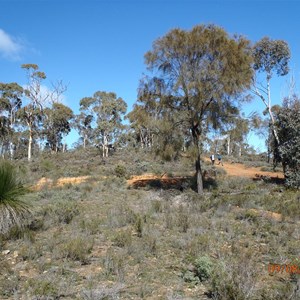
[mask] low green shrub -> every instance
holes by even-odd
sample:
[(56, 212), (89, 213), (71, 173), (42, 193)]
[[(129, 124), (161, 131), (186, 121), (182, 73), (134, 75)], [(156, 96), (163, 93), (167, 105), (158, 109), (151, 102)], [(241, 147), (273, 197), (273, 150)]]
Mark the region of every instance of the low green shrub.
[(117, 165), (114, 170), (115, 175), (120, 178), (122, 178), (126, 177), (127, 171), (126, 172), (126, 167), (122, 165)]
[(59, 246), (59, 256), (62, 258), (67, 258), (75, 261), (79, 261), (83, 264), (87, 264), (89, 262), (88, 257), (88, 256), (91, 252), (93, 247), (93, 240), (87, 237), (77, 237), (69, 239)]
[(203, 256), (196, 259), (194, 264), (196, 269), (196, 274), (199, 279), (201, 282), (204, 281), (208, 280), (211, 276), (213, 268), (213, 264), (210, 258), (206, 256)]
[(119, 231), (113, 236), (112, 241), (115, 246), (120, 247), (126, 247), (131, 246), (132, 242), (132, 235), (130, 230), (122, 230), (120, 231)]

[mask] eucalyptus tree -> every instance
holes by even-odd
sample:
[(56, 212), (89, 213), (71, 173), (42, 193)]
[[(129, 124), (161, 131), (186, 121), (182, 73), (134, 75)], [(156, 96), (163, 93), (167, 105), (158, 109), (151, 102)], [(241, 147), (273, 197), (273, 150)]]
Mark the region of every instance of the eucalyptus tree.
[(122, 121), (122, 116), (124, 116), (126, 112), (127, 106), (126, 102), (122, 98), (118, 97), (115, 93), (111, 92), (98, 91), (94, 93), (93, 97), (86, 97), (80, 100), (80, 110), (86, 112), (86, 117), (90, 116), (86, 123), (88, 127), (92, 124), (95, 138), (96, 142), (100, 142), (103, 150), (103, 156), (108, 156), (108, 144), (116, 140), (123, 128)]
[(161, 105), (160, 100), (163, 94), (165, 89), (163, 81), (158, 78), (154, 77), (155, 78), (144, 77), (140, 82), (138, 90), (138, 97), (137, 102), (134, 106), (133, 110), (127, 114), (126, 118), (130, 120), (131, 128), (135, 130), (136, 134), (136, 138), (142, 148), (151, 148), (154, 144), (154, 138), (159, 131), (158, 124), (159, 126), (159, 121), (162, 117), (164, 112), (165, 114), (166, 108)]
[(93, 136), (93, 129), (92, 127), (93, 115), (89, 114), (87, 114), (83, 111), (81, 111), (80, 114), (76, 115), (74, 121), (73, 125), (78, 131), (80, 136), (81, 136), (83, 144), (83, 148), (85, 149), (88, 142), (90, 142)]
[(290, 50), (288, 45), (286, 41), (280, 40), (272, 40), (268, 37), (264, 37), (253, 46), (254, 70), (258, 72), (264, 74), (264, 82), (260, 82), (258, 79), (258, 76), (254, 77), (253, 84), (252, 92), (262, 100), (265, 105), (271, 121), (272, 126), (272, 130), (277, 144), (281, 143), (280, 142), (275, 123), (274, 115), (272, 111), (271, 92), (271, 80), (275, 72), (279, 76), (284, 76), (288, 74), (289, 70), (288, 64), (290, 59)]
[(46, 78), (45, 72), (39, 71), (38, 65), (34, 64), (23, 64), (21, 67), (26, 70), (27, 80), (27, 84), (24, 90), (28, 102), (20, 111), (19, 116), (27, 128), (29, 136), (28, 139), (28, 161), (32, 160), (31, 159), (32, 153), (32, 148), (34, 136), (42, 120), (42, 116), (44, 107), (49, 96), (49, 94), (44, 94), (42, 91), (42, 83)]
[(52, 108), (45, 108), (44, 111), (45, 119), (43, 123), (43, 133), (48, 145), (53, 152), (58, 152), (61, 147), (63, 152), (65, 151), (65, 143), (62, 144), (63, 139), (71, 130), (71, 123), (74, 117), (73, 112), (70, 108), (66, 106), (61, 103), (53, 103)]
[(141, 105), (137, 104), (135, 104), (133, 110), (127, 114), (125, 118), (129, 120), (130, 122), (130, 126), (133, 130), (134, 132), (135, 140), (141, 147), (142, 148), (146, 148), (150, 146), (151, 146), (151, 134), (151, 130), (149, 127), (149, 117), (145, 109)]
[(0, 83), (0, 119), (1, 117), (0, 126), (0, 138), (2, 142), (2, 149), (3, 151), (4, 144), (8, 144), (10, 152), (10, 158), (13, 159), (13, 151), (14, 147), (13, 142), (13, 134), (15, 130), (16, 116), (17, 111), (21, 108), (22, 102), (23, 88), (16, 83)]
[(152, 50), (145, 54), (145, 61), (150, 71), (154, 72), (163, 81), (166, 88), (159, 100), (162, 106), (169, 108), (171, 112), (176, 113), (178, 121), (174, 121), (172, 125), (176, 129), (187, 128), (194, 145), (195, 153), (194, 157), (197, 180), (197, 187), (198, 193), (203, 194), (203, 184), (201, 162), (202, 141), (209, 128), (218, 126), (223, 120), (223, 118), (232, 107), (237, 96), (250, 86), (252, 75), (253, 77), (251, 65), (252, 61), (250, 45), (249, 41), (240, 36), (230, 37), (225, 30), (214, 25), (199, 25), (188, 31), (180, 29), (174, 29), (154, 42)]

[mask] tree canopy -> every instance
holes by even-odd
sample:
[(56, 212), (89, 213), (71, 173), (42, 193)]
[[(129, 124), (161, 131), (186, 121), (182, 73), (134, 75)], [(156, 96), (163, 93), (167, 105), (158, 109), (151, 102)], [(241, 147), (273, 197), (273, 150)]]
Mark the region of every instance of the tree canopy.
[[(150, 71), (154, 72), (160, 83), (160, 88), (158, 100), (161, 106), (168, 109), (173, 113), (177, 113), (177, 121), (173, 120), (173, 127), (188, 128), (197, 151), (195, 164), (197, 176), (198, 193), (203, 193), (203, 185), (200, 160), (201, 146), (201, 139), (209, 127), (220, 125), (234, 107), (234, 101), (245, 89), (250, 87), (253, 72), (251, 66), (252, 61), (251, 50), (249, 41), (240, 36), (231, 37), (221, 28), (214, 25), (199, 25), (188, 31), (180, 29), (173, 29), (163, 37), (156, 40), (153, 44), (153, 49), (145, 54), (145, 61)], [(157, 93), (157, 85), (153, 85), (151, 89), (147, 83), (144, 87), (144, 98), (148, 103), (146, 95), (151, 96)]]
[(300, 145), (300, 100), (298, 96), (294, 95), (293, 97), (284, 99), (283, 105), (279, 112), (277, 116), (277, 120), (276, 125), (278, 129), (279, 138), (280, 138), (279, 150), (284, 168), (284, 172), (287, 186), (296, 188), (300, 188), (300, 151), (299, 153)]

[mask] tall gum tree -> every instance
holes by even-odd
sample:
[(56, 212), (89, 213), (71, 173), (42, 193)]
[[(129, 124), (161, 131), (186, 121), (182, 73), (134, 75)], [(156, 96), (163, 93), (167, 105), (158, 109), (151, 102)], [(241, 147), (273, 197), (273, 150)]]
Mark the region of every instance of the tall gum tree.
[(280, 144), (280, 140), (275, 124), (275, 119), (272, 111), (271, 94), (271, 80), (275, 72), (279, 76), (284, 76), (288, 74), (289, 70), (288, 64), (290, 59), (290, 50), (288, 45), (285, 41), (281, 40), (272, 40), (268, 37), (264, 37), (253, 46), (254, 70), (259, 73), (264, 73), (265, 83), (259, 81), (257, 76), (254, 77), (253, 82), (252, 92), (262, 100), (265, 105), (271, 121), (272, 129), (275, 139), (278, 145)]
[[(0, 123), (0, 140), (3, 140), (5, 136), (4, 132), (8, 133), (6, 135), (8, 145), (10, 152), (10, 158), (13, 159), (14, 151), (13, 136), (15, 127), (16, 119), (16, 115), (17, 111), (21, 108), (22, 102), (23, 88), (16, 83), (0, 83), (0, 117), (2, 121)], [(2, 152), (3, 150), (4, 144), (2, 144)], [(6, 125), (6, 128), (3, 126)]]
[(65, 143), (62, 144), (63, 139), (71, 130), (71, 124), (74, 117), (73, 112), (70, 108), (60, 103), (53, 103), (52, 108), (45, 108), (44, 113), (46, 117), (43, 126), (44, 130), (43, 131), (45, 138), (50, 148), (54, 152), (58, 152), (61, 147), (64, 153), (66, 148)]
[(203, 182), (200, 157), (202, 151), (201, 146), (202, 140), (209, 126), (215, 126), (214, 122), (210, 122), (211, 118), (218, 121), (226, 112), (228, 107), (231, 107), (237, 95), (241, 93), (250, 86), (253, 71), (251, 67), (252, 59), (249, 41), (240, 36), (230, 37), (223, 28), (213, 25), (198, 25), (189, 31), (174, 29), (154, 42), (152, 50), (145, 54), (145, 62), (149, 70), (162, 79), (167, 88), (161, 100), (173, 111), (177, 113), (180, 117), (178, 122), (174, 122), (173, 126), (179, 128), (188, 128), (196, 150), (195, 163), (197, 182), (197, 190), (199, 194), (203, 194)]
[(32, 151), (32, 147), (35, 130), (37, 128), (38, 124), (41, 119), (41, 115), (46, 101), (47, 101), (48, 95), (44, 95), (41, 90), (42, 81), (46, 79), (46, 76), (44, 72), (40, 71), (38, 65), (34, 64), (23, 64), (21, 67), (26, 70), (27, 80), (27, 85), (24, 90), (26, 97), (29, 101), (21, 110), (19, 116), (25, 123), (28, 129), (29, 134), (28, 141), (28, 161), (31, 161)]
[(123, 128), (122, 123), (122, 118), (125, 114), (127, 109), (127, 105), (125, 101), (112, 92), (98, 91), (94, 93), (93, 97), (86, 97), (80, 100), (80, 110), (86, 112), (86, 116), (90, 116), (91, 121), (87, 123), (90, 124), (94, 123), (94, 136), (97, 136), (99, 140), (103, 150), (103, 157), (108, 155), (108, 143), (115, 141), (120, 131)]

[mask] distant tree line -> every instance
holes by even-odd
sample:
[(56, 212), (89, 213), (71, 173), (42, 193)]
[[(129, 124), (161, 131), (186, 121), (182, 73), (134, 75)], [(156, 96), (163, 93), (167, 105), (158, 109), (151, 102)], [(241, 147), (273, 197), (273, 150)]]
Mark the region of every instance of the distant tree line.
[[(76, 147), (86, 148), (90, 145), (98, 145), (106, 157), (108, 145), (113, 144), (123, 147), (138, 147), (152, 151), (166, 159), (176, 159), (183, 151), (188, 152), (195, 165), (198, 193), (203, 193), (203, 185), (201, 161), (205, 145), (209, 145), (212, 151), (241, 156), (251, 150), (247, 142), (247, 135), (252, 128), (265, 134), (269, 157), (273, 157), (274, 163), (282, 163), (288, 184), (292, 186), (299, 186), (299, 178), (290, 174), (299, 172), (299, 139), (296, 134), (299, 126), (299, 98), (295, 95), (284, 100), (282, 107), (272, 105), (271, 92), (271, 80), (274, 75), (283, 76), (289, 73), (290, 51), (287, 42), (280, 40), (272, 40), (266, 36), (254, 44), (242, 36), (237, 35), (231, 36), (223, 29), (214, 25), (199, 25), (189, 30), (173, 29), (164, 36), (154, 41), (152, 49), (145, 54), (145, 61), (148, 71), (139, 82), (137, 101), (132, 111), (126, 114), (127, 106), (124, 100), (112, 92), (98, 91), (91, 96), (80, 99), (79, 115), (75, 115), (72, 110), (59, 100), (67, 88), (61, 81), (51, 85), (53, 89), (45, 91), (42, 85), (47, 76), (34, 64), (22, 64), (27, 76), (27, 84), (23, 87), (16, 83), (0, 83), (0, 156), (12, 159), (26, 155), (29, 161), (40, 151), (50, 151), (54, 153), (66, 150), (65, 138), (73, 128), (81, 135)], [(254, 95), (266, 105), (264, 113), (269, 118), (263, 119), (258, 112), (246, 117), (241, 112), (244, 103), (252, 100)], [(128, 120), (129, 124), (125, 125), (124, 119)]]

